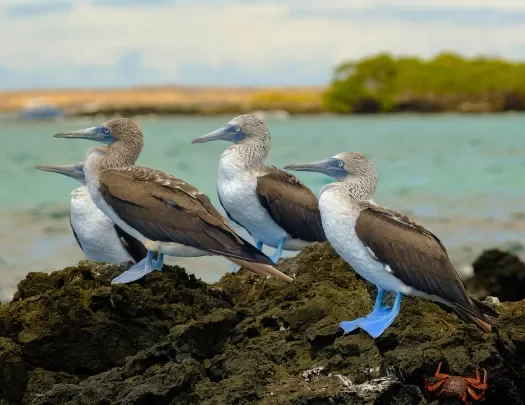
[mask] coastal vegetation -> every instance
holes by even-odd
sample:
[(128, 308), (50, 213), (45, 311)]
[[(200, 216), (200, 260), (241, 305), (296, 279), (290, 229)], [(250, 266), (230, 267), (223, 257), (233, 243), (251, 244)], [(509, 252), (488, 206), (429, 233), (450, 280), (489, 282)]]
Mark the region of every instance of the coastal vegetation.
[(456, 111), (461, 112), (489, 112), (525, 109), (525, 63), (517, 63), (489, 57), (478, 57), (470, 59), (448, 52), (443, 52), (431, 59), (425, 60), (415, 57), (403, 57), (395, 58), (387, 53), (383, 53), (357, 61), (347, 61), (337, 66), (329, 89), (324, 96), (324, 105), (327, 110), (338, 113), (415, 111), (424, 112)]

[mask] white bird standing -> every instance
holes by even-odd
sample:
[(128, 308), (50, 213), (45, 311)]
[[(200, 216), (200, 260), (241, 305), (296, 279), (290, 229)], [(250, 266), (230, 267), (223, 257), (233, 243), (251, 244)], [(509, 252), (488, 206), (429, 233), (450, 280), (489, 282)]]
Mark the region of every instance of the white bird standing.
[(90, 261), (98, 261), (118, 264), (124, 262), (132, 261), (133, 263), (140, 262), (147, 254), (145, 247), (137, 240), (126, 233), (99, 210), (90, 197), (84, 174), (84, 162), (68, 165), (39, 165), (35, 167), (40, 170), (57, 173), (67, 176), (79, 181), (82, 185), (72, 191), (70, 205), (70, 225), (74, 236), (79, 246)]
[[(474, 323), (485, 332), (492, 331), (487, 315), (495, 316), (499, 315), (489, 307), (469, 295), (463, 283), (449, 259), (445, 248), (436, 236), (406, 216), (391, 210), (377, 206), (373, 201), (377, 183), (376, 170), (372, 163), (361, 154), (347, 151), (326, 160), (310, 163), (286, 165), (285, 169), (303, 171), (321, 172), (339, 181), (322, 187), (319, 202), (323, 226), (327, 237), (337, 253), (346, 261), (365, 279), (377, 286), (378, 292), (373, 311), (367, 316), (340, 324), (346, 333), (360, 327), (375, 338), (381, 335), (392, 323), (399, 313), (403, 294), (423, 297), (449, 306), (465, 321)], [(392, 308), (382, 306), (384, 291), (396, 292), (396, 299)]]
[(272, 258), (275, 264), (281, 256), (283, 249), (297, 251), (314, 242), (325, 242), (326, 238), (322, 227), (317, 196), (294, 176), (275, 167), (264, 164), (271, 147), (271, 135), (266, 125), (256, 115), (248, 114), (235, 117), (224, 127), (194, 139), (192, 143), (201, 143), (218, 140), (225, 140), (235, 143), (224, 151), (220, 159), (217, 186), (219, 199), (229, 218), (247, 230), (254, 239), (259, 250), (266, 244), (277, 249)]
[[(291, 282), (291, 278), (273, 268), (271, 260), (257, 249), (237, 235), (203, 193), (177, 177), (157, 170), (133, 165), (142, 150), (143, 144), (143, 135), (139, 125), (127, 118), (112, 119), (101, 125), (81, 130), (62, 132), (54, 136), (61, 138), (87, 139), (101, 142), (109, 145), (103, 149), (97, 149), (88, 155), (84, 167), (87, 185), (91, 198), (98, 208), (116, 224), (143, 244), (148, 251), (147, 257), (113, 280), (114, 283), (127, 283), (141, 278), (156, 268), (161, 268), (164, 254), (181, 257), (193, 257), (211, 255), (221, 255), (238, 265), (264, 276), (272, 275)], [(158, 260), (153, 262), (153, 252), (159, 252)]]

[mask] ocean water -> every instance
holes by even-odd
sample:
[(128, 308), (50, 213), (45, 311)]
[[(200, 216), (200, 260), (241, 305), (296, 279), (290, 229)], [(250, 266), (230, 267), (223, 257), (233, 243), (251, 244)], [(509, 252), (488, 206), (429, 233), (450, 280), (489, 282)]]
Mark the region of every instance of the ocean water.
[[(460, 273), (467, 274), (469, 264), (484, 248), (496, 246), (508, 248), (522, 254), (525, 241), (525, 115), (407, 115), (339, 117), (331, 116), (304, 116), (283, 120), (267, 120), (274, 141), (268, 163), (281, 167), (288, 163), (323, 159), (343, 151), (360, 151), (376, 164), (379, 174), (379, 184), (376, 197), (377, 203), (410, 215), (424, 224), (442, 240)], [(50, 271), (75, 264), (84, 258), (71, 233), (68, 222), (68, 204), (70, 192), (80, 185), (73, 180), (59, 175), (34, 170), (35, 164), (66, 164), (82, 161), (88, 148), (94, 144), (85, 140), (54, 139), (52, 135), (58, 131), (83, 128), (100, 123), (92, 118), (50, 122), (21, 123), (4, 120), (0, 122), (0, 223), (2, 231), (0, 238), (0, 299), (9, 297), (18, 281), (30, 271)], [(227, 143), (190, 144), (193, 138), (226, 124), (232, 117), (218, 117), (137, 118), (145, 133), (145, 147), (137, 164), (151, 167), (175, 174), (206, 193), (217, 206), (216, 179), (218, 160)], [(169, 263), (180, 263), (205, 280), (215, 280), (232, 266), (222, 258), (169, 259)], [(314, 173), (294, 173), (317, 193), (330, 179)]]

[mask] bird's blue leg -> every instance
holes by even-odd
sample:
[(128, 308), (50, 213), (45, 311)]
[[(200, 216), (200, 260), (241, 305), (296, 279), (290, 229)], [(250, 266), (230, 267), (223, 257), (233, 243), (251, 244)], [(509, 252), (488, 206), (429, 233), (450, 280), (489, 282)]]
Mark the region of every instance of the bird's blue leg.
[(372, 313), (379, 313), (389, 309), (389, 307), (383, 307), (382, 304), (384, 294), (384, 290), (378, 288), (376, 299)]
[(263, 247), (263, 242), (261, 241), (257, 241), (256, 244), (257, 249), (261, 251), (262, 251)]
[[(341, 322), (340, 327), (344, 330), (345, 334), (350, 332), (358, 328), (365, 330), (370, 335), (374, 338), (379, 337), (393, 322), (400, 312), (400, 305), (402, 297), (402, 293), (397, 293), (395, 301), (392, 309), (385, 307), (381, 307), (381, 304), (378, 304), (378, 300), (376, 298), (376, 303), (372, 312), (366, 316), (352, 321), (347, 321)], [(378, 292), (378, 298), (380, 295), (381, 289)]]
[(152, 271), (153, 252), (149, 251), (148, 252), (146, 257), (112, 280), (112, 284), (123, 283), (127, 283), (138, 280), (146, 275)]
[(158, 255), (157, 260), (153, 261), (152, 264), (152, 268), (155, 270), (162, 271), (164, 255), (163, 253), (158, 253)]
[(277, 264), (278, 260), (281, 258), (283, 249), (286, 239), (285, 237), (284, 237), (280, 239), (277, 249), (274, 254), (271, 258), (272, 261)]

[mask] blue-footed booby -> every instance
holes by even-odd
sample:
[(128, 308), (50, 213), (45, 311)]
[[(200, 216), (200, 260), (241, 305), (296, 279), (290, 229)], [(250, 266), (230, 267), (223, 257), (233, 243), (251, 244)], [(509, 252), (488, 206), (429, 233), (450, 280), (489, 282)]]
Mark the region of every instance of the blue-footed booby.
[(192, 257), (212, 255), (220, 255), (240, 266), (264, 276), (277, 276), (289, 282), (293, 280), (271, 266), (272, 262), (268, 257), (244, 240), (235, 232), (202, 192), (175, 176), (156, 170), (125, 163), (137, 160), (143, 145), (143, 136), (140, 127), (128, 118), (117, 118), (98, 126), (81, 130), (62, 132), (54, 136), (61, 138), (88, 139), (108, 144), (106, 148), (96, 150), (88, 154), (85, 162), (84, 169), (88, 190), (93, 201), (101, 211), (126, 232), (140, 241), (148, 249), (147, 257), (113, 280), (114, 283), (127, 283), (141, 278), (153, 270), (157, 264), (153, 262), (153, 253), (158, 252), (161, 267), (164, 254), (181, 257)]
[(296, 251), (313, 242), (324, 242), (326, 238), (322, 227), (317, 198), (314, 193), (294, 176), (275, 167), (264, 164), (271, 147), (271, 136), (268, 128), (256, 115), (248, 114), (235, 117), (224, 127), (194, 139), (192, 143), (201, 143), (218, 140), (233, 142), (220, 157), (217, 188), (220, 202), (230, 219), (247, 230), (256, 242), (257, 248), (261, 250), (264, 244), (277, 249), (271, 259), (276, 263), (280, 259), (283, 249)]
[[(376, 169), (373, 164), (360, 153), (346, 152), (318, 162), (286, 165), (286, 170), (321, 172), (339, 181), (324, 186), (321, 190), (319, 204), (323, 225), (327, 238), (337, 253), (355, 269), (363, 278), (376, 285), (378, 292), (373, 311), (365, 317), (339, 324), (346, 333), (360, 327), (375, 338), (381, 335), (392, 323), (399, 313), (402, 295), (420, 296), (449, 306), (465, 321), (474, 323), (484, 331), (491, 332), (491, 326), (486, 315), (498, 316), (492, 309), (470, 296), (450, 260), (445, 248), (438, 238), (422, 226), (406, 216), (375, 204), (374, 197), (377, 181)], [(384, 291), (396, 292), (396, 298), (392, 308), (382, 306)]]
[(117, 264), (130, 261), (134, 263), (140, 262), (148, 253), (142, 243), (126, 233), (99, 210), (90, 197), (84, 174), (84, 161), (76, 164), (66, 165), (37, 165), (36, 169), (65, 175), (79, 181), (82, 185), (72, 191), (70, 205), (70, 225), (74, 236), (79, 246), (90, 261), (99, 261)]

